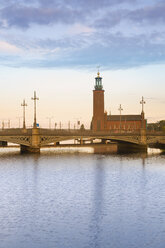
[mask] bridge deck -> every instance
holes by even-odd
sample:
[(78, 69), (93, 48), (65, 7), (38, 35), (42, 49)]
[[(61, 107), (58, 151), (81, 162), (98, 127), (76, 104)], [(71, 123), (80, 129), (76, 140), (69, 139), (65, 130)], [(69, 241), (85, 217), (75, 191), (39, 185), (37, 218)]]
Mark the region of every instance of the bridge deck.
[[(141, 138), (141, 130), (135, 131), (116, 130), (102, 131), (93, 132), (92, 130), (78, 130), (72, 129), (68, 130), (60, 129), (45, 129), (39, 128), (41, 129), (37, 129), (38, 141), (38, 146), (42, 147), (41, 146), (56, 142), (58, 142), (71, 139), (105, 139), (114, 141), (131, 143), (140, 145), (142, 143)], [(32, 144), (32, 138), (33, 134), (32, 133), (33, 129), (6, 129), (0, 131), (0, 141), (4, 141), (13, 143), (27, 146), (31, 146)], [(148, 132), (147, 130), (146, 135), (146, 143), (149, 144), (158, 143), (165, 144), (165, 133), (163, 132)]]

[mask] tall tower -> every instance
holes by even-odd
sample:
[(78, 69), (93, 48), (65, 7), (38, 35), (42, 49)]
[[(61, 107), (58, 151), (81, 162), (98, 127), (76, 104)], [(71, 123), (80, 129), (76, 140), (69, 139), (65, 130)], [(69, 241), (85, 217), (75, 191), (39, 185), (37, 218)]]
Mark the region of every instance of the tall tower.
[(102, 84), (102, 77), (101, 79), (100, 74), (98, 71), (97, 77), (95, 79), (95, 87), (93, 91), (93, 113), (92, 126), (92, 130), (95, 131), (99, 131), (104, 130), (104, 92)]

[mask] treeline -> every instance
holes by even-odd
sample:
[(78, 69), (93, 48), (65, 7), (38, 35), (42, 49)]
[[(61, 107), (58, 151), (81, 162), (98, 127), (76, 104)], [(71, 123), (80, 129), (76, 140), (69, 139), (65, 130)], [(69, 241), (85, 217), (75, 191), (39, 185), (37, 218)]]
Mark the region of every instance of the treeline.
[(148, 123), (147, 126), (147, 130), (152, 131), (164, 131), (165, 133), (165, 120), (160, 120), (162, 121), (159, 121), (155, 123)]

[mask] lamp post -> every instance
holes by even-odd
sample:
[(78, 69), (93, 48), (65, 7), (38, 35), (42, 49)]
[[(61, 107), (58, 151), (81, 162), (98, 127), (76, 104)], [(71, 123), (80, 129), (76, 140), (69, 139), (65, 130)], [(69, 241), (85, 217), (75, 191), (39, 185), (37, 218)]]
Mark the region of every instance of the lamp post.
[(80, 125), (80, 121), (81, 117), (77, 118), (73, 118), (76, 119), (77, 131), (79, 129)]
[(142, 104), (142, 113), (144, 113), (144, 104), (146, 104), (145, 100), (144, 102), (144, 97), (142, 95), (142, 101), (141, 99), (140, 104)]
[(33, 127), (36, 128), (37, 128), (36, 114), (36, 100), (40, 100), (38, 99), (40, 98), (36, 97), (36, 91), (34, 91), (34, 97), (30, 98), (34, 101), (34, 120)]
[(20, 125), (21, 119), (23, 117), (18, 116), (19, 117), (15, 117), (18, 119), (19, 123), (19, 127), (20, 129)]
[(144, 104), (146, 104), (145, 100), (144, 102), (144, 97), (142, 95), (142, 101), (141, 99), (140, 103), (142, 106), (142, 110), (141, 114), (142, 120), (142, 128), (144, 128)]
[(52, 117), (47, 117), (47, 118), (49, 121), (49, 129), (51, 129), (51, 121), (53, 117), (54, 119), (53, 115)]
[(123, 111), (122, 106), (121, 108), (121, 104), (120, 103), (119, 109), (118, 109), (120, 113), (120, 132), (121, 130), (121, 111)]
[(2, 122), (2, 130), (4, 130), (5, 126), (4, 119)]
[(8, 121), (8, 128), (10, 128), (10, 118)]
[(26, 101), (25, 103), (25, 99), (24, 99), (22, 104), (21, 105), (23, 108), (23, 129), (26, 129), (25, 118), (25, 109), (27, 106)]

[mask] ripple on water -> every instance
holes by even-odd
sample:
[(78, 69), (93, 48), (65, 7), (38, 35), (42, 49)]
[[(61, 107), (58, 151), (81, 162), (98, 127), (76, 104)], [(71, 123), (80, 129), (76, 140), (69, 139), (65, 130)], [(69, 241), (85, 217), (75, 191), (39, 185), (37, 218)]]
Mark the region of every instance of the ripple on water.
[(10, 150), (0, 149), (0, 248), (52, 248), (56, 247), (63, 248), (96, 248), (94, 247), (107, 248), (111, 247), (120, 248), (149, 248), (164, 248), (165, 240), (165, 210), (164, 212), (165, 200), (164, 182), (165, 174), (165, 156), (151, 152), (147, 155), (142, 154), (122, 155), (113, 154), (109, 155), (101, 155), (89, 153), (59, 153), (52, 151), (44, 151), (39, 155), (25, 155), (21, 156), (18, 149)]

